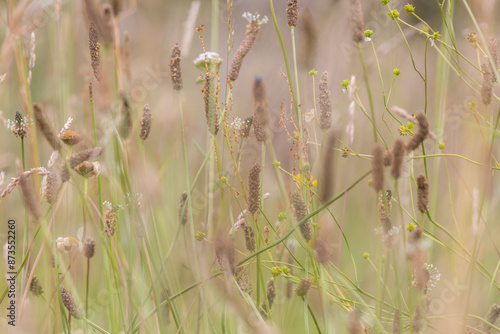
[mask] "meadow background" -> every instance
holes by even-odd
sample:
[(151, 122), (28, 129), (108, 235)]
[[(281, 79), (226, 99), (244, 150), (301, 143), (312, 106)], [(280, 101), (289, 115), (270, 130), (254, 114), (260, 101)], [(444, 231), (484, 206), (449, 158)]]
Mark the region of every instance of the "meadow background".
[[(298, 1), (298, 21), (293, 29), (287, 23), (287, 1), (170, 1), (7, 1), (0, 3), (0, 143), (1, 192), (24, 171), (42, 166), (0, 200), (0, 243), (8, 241), (8, 219), (16, 220), (16, 327), (9, 326), (5, 315), (0, 321), (0, 332), (25, 333), (95, 332), (110, 333), (498, 333), (500, 261), (498, 130), (499, 114), (497, 46), (489, 39), (500, 37), (497, 19), (500, 4), (493, 0), (440, 0), (390, 1), (360, 0), (365, 30), (373, 30), (366, 40), (353, 41), (354, 0)], [(417, 149), (405, 153), (397, 180), (387, 166), (382, 191), (372, 189), (380, 176), (369, 172), (376, 169), (375, 139), (389, 155), (398, 137), (407, 143), (419, 132), (419, 123), (411, 116), (413, 128), (397, 109), (415, 115), (424, 111), (431, 133)], [(86, 178), (71, 171), (70, 180), (55, 188), (55, 200), (48, 204), (42, 181), (43, 174), (60, 175), (66, 157), (92, 147), (102, 147), (102, 155), (87, 156), (89, 172)], [(54, 151), (35, 121), (33, 103), (39, 103), (57, 135), (72, 116), (70, 128), (82, 138), (75, 147), (60, 143), (57, 161), (48, 166)], [(225, 80), (249, 22), (242, 15), (260, 13), (260, 32), (243, 62), (237, 80)], [(218, 75), (216, 112), (221, 127), (214, 137), (207, 126), (202, 82), (208, 69)], [(252, 133), (245, 139), (236, 126), (260, 107), (268, 112), (268, 139), (263, 145)], [(320, 130), (320, 77), (327, 70), (332, 114), (328, 131)], [(263, 167), (257, 178), (259, 209), (238, 223), (240, 214), (249, 207), (249, 171), (256, 162)], [(100, 81), (95, 77), (89, 47), (89, 25), (96, 23), (101, 56)], [(177, 42), (181, 48), (182, 90), (173, 89), (171, 73), (172, 49)], [(429, 184), (429, 210), (418, 211), (417, 175), (424, 174)], [(193, 63), (205, 51), (218, 52), (222, 61), (217, 70)], [(29, 119), (25, 138), (14, 135), (16, 110)], [(255, 102), (253, 90), (257, 79), (265, 84), (267, 106)], [(256, 250), (247, 250), (243, 225), (254, 229)], [(2, 315), (10, 302), (6, 280), (0, 280)], [(143, 115), (146, 103), (152, 113), (148, 138), (139, 137), (148, 121)], [(300, 232), (306, 217), (313, 232), (308, 242)], [(8, 253), (5, 248), (0, 271), (7, 272)], [(45, 292), (38, 294), (32, 283), (34, 275)], [(305, 200), (307, 218), (293, 193)], [(75, 300), (67, 301), (59, 286), (63, 285)], [(87, 258), (89, 246), (88, 238), (94, 239), (94, 254)], [(389, 216), (393, 228), (385, 229), (383, 215)], [(112, 238), (105, 226), (117, 228)], [(189, 186), (185, 204), (179, 204)], [(385, 192), (391, 190), (390, 206)], [(93, 169), (99, 161), (99, 176)], [(300, 129), (298, 115), (304, 116)]]

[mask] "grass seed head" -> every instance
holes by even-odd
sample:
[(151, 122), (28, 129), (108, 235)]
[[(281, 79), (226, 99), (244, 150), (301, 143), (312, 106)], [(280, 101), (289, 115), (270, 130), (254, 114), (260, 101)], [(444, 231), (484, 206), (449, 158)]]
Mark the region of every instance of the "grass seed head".
[(428, 209), (429, 205), (429, 185), (428, 181), (423, 174), (419, 174), (417, 178), (417, 205), (418, 209), (421, 213), (425, 213)]
[(249, 172), (248, 181), (249, 186), (248, 203), (248, 211), (254, 214), (259, 210), (260, 204), (260, 190), (261, 174), (262, 168), (259, 163), (255, 163), (251, 168)]
[(362, 323), (361, 322), (359, 313), (357, 310), (353, 310), (349, 312), (348, 319), (348, 333), (351, 334), (364, 334), (363, 327)]
[(32, 183), (29, 178), (29, 175), (22, 173), (19, 177), (19, 183), (21, 191), (22, 196), (28, 210), (36, 219), (40, 218), (42, 215), (42, 208), (39, 201), (38, 197), (35, 191)]
[(319, 85), (318, 84), (319, 90), (319, 106), (320, 110), (318, 119), (320, 128), (324, 133), (331, 127), (332, 115), (332, 108), (330, 98), (330, 92), (328, 89), (328, 72), (324, 71), (321, 77)]
[(372, 173), (373, 187), (377, 193), (383, 189), (385, 177), (384, 174), (384, 158), (385, 150), (381, 143), (377, 143), (373, 148), (372, 153), (373, 157), (372, 164)]
[(406, 152), (405, 144), (403, 140), (401, 138), (397, 138), (395, 142), (392, 151), (392, 159), (391, 174), (394, 179), (398, 179), (400, 177), (401, 173), (401, 169), (403, 161), (404, 156)]
[(180, 47), (178, 43), (176, 43), (173, 48), (171, 57), (170, 62), (170, 67), (171, 79), (173, 87), (174, 90), (178, 91), (182, 90), (183, 86), (182, 80), (181, 63), (181, 51)]
[(48, 202), (50, 204), (52, 204), (56, 198), (59, 187), (61, 183), (61, 179), (58, 174), (53, 173), (49, 173), (43, 177), (41, 186), (42, 192), (42, 198)]
[(269, 112), (268, 107), (267, 96), (265, 86), (261, 77), (257, 77), (254, 82), (253, 90), (254, 104), (254, 112), (253, 123), (254, 131), (257, 141), (264, 143), (267, 139), (266, 127), (269, 121)]
[(87, 258), (89, 259), (93, 257), (95, 253), (95, 248), (96, 244), (94, 239), (90, 237), (86, 239), (83, 245), (83, 255)]
[[(292, 205), (295, 211), (296, 218), (298, 222), (302, 221), (307, 215), (307, 207), (304, 202), (299, 192), (297, 190), (292, 196)], [(312, 227), (310, 221), (306, 219), (300, 226), (300, 231), (305, 240), (308, 241), (311, 239), (312, 233)]]
[(314, 59), (316, 55), (319, 34), (317, 25), (316, 21), (311, 12), (307, 7), (301, 14), (299, 20), (299, 24), (302, 29), (300, 30), (303, 35), (299, 60), (304, 68), (309, 69), (313, 68)]
[(44, 109), (42, 105), (38, 103), (34, 103), (33, 106), (36, 125), (46, 139), (54, 150), (61, 150), (61, 142), (57, 134), (54, 130), (53, 126), (51, 122), (46, 114)]
[(242, 64), (244, 58), (248, 53), (255, 42), (255, 41), (260, 30), (260, 25), (258, 20), (252, 20), (247, 26), (245, 36), (234, 57), (230, 69), (229, 74), (230, 80), (235, 81), (238, 77)]
[[(186, 224), (188, 221), (188, 207), (184, 208), (187, 200), (187, 193), (185, 190), (181, 195), (178, 210), (178, 216), (179, 220), (182, 224)], [(184, 214), (183, 212), (184, 210)]]
[(245, 236), (246, 248), (250, 251), (254, 251), (256, 248), (255, 236), (254, 231), (252, 227), (246, 224), (242, 226), (244, 227), (243, 228)]
[(229, 237), (228, 237), (223, 233), (219, 233), (215, 243), (216, 257), (222, 270), (228, 274), (233, 275), (237, 274), (236, 260), (236, 256), (234, 244), (233, 240)]
[(73, 146), (76, 145), (81, 142), (82, 138), (83, 139), (81, 135), (71, 130), (66, 130), (60, 137), (60, 138), (63, 142), (64, 143), (69, 146)]
[(104, 217), (105, 219), (105, 224), (104, 231), (109, 238), (113, 237), (116, 232), (118, 228), (119, 217), (117, 212), (113, 209), (108, 209), (105, 213)]
[(288, 0), (287, 8), (286, 13), (287, 11), (287, 16), (288, 26), (293, 27), (297, 26), (298, 15), (299, 13), (297, 7), (297, 0)]
[(365, 32), (364, 26), (364, 22), (362, 9), (360, 0), (349, 0), (350, 8), (351, 28), (352, 38), (354, 42), (359, 43), (364, 41), (365, 37), (364, 30)]
[(489, 105), (491, 102), (493, 90), (493, 83), (495, 79), (495, 75), (492, 71), (491, 66), (489, 63), (484, 63), (481, 65), (481, 69), (483, 76), (483, 80), (481, 89), (481, 93), (482, 103), (485, 105)]
[(204, 93), (205, 113), (206, 119), (209, 132), (214, 136), (216, 136), (219, 130), (218, 119), (217, 94), (217, 75), (211, 72), (207, 72), (204, 82), (203, 93)]
[(311, 286), (311, 279), (307, 278), (305, 278), (300, 281), (296, 289), (295, 290), (296, 294), (300, 297), (305, 297), (307, 294)]
[(140, 133), (140, 137), (142, 140), (146, 140), (150, 134), (152, 122), (152, 114), (150, 108), (148, 104), (145, 104), (143, 108), (143, 113), (141, 119), (140, 126), (141, 124)]
[(62, 285), (60, 287), (60, 292), (63, 304), (69, 312), (70, 316), (72, 316), (77, 319), (83, 318), (84, 314), (83, 309), (77, 304), (73, 297), (67, 289)]
[(411, 138), (407, 144), (406, 147), (407, 152), (410, 152), (418, 148), (423, 142), (427, 137), (429, 134), (429, 123), (427, 117), (424, 112), (420, 112), (416, 117), (418, 124), (419, 125), (418, 130)]
[(35, 296), (41, 295), (44, 291), (44, 290), (39, 279), (34, 275), (33, 276), (30, 285), (29, 289), (33, 294)]
[(100, 50), (100, 46), (96, 24), (92, 21), (89, 26), (89, 48), (91, 59), (91, 66), (93, 70), (94, 76), (99, 83), (102, 79), (101, 56)]

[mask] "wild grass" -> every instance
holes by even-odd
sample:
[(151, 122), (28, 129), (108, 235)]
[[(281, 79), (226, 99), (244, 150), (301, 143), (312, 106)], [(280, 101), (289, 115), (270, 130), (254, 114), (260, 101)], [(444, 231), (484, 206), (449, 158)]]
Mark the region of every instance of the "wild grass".
[[(3, 317), (0, 331), (63, 333), (500, 333), (500, 280), (498, 145), (500, 106), (496, 16), (500, 10), (494, 1), (437, 0), (433, 1), (267, 1), (62, 1), (44, 2), (7, 0), (0, 8), (4, 24), (0, 30), (0, 93), (3, 149), (0, 155), (1, 218), (5, 222), (0, 241), (4, 245), (3, 273), (17, 272), (13, 295), (7, 280), (0, 281), (0, 303), (4, 309), (15, 302), (15, 329)], [(15, 248), (7, 242), (15, 228)]]

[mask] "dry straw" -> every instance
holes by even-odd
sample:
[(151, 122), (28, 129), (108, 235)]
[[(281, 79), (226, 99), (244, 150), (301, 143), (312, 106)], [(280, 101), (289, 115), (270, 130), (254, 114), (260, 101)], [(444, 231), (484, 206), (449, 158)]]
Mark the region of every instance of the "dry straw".
[(393, 178), (397, 179), (400, 177), (401, 173), (401, 169), (403, 161), (404, 156), (406, 152), (405, 144), (403, 140), (401, 138), (397, 138), (395, 142), (392, 151), (392, 159), (391, 174)]
[(82, 308), (77, 304), (73, 297), (67, 289), (62, 285), (60, 287), (60, 292), (63, 304), (69, 312), (70, 316), (72, 316), (77, 319), (83, 318), (84, 314)]
[(42, 105), (38, 103), (34, 103), (33, 106), (36, 125), (37, 127), (42, 133), (53, 149), (59, 151), (61, 148), (61, 143), (59, 138), (55, 131), (51, 122), (46, 114)]
[(91, 22), (89, 26), (89, 47), (91, 59), (91, 64), (93, 71), (95, 77), (98, 82), (101, 81), (102, 77), (101, 59), (100, 46), (97, 29), (95, 22)]
[(410, 152), (414, 150), (420, 146), (427, 137), (429, 134), (429, 123), (427, 117), (424, 112), (420, 112), (416, 117), (418, 124), (419, 125), (418, 130), (411, 138), (407, 144), (406, 148), (407, 152)]
[(248, 53), (255, 42), (260, 28), (259, 19), (252, 19), (246, 27), (246, 31), (245, 36), (243, 40), (236, 53), (231, 65), (229, 73), (230, 80), (235, 81), (238, 77), (242, 64), (244, 58)]
[(257, 141), (264, 143), (267, 138), (266, 128), (269, 121), (269, 113), (267, 99), (266, 89), (262, 78), (257, 77), (254, 82), (253, 90), (254, 104), (254, 112), (253, 123), (254, 131)]
[(217, 75), (211, 72), (207, 72), (204, 82), (203, 93), (204, 93), (205, 113), (206, 119), (209, 132), (214, 136), (216, 136), (219, 130), (218, 121), (217, 95)]
[(425, 177), (424, 175), (420, 174), (417, 178), (417, 204), (418, 210), (422, 213), (426, 212), (428, 210), (429, 202), (429, 185), (428, 181)]
[(352, 38), (354, 42), (359, 43), (365, 40), (364, 30), (364, 22), (362, 9), (361, 5), (360, 0), (350, 0), (350, 8), (351, 26)]
[(185, 205), (187, 200), (187, 193), (185, 190), (181, 195), (178, 210), (178, 216), (179, 220), (182, 224), (186, 224), (188, 221), (188, 213), (187, 206), (185, 209)]
[(148, 104), (145, 104), (143, 108), (143, 113), (141, 119), (140, 126), (141, 124), (140, 133), (140, 137), (142, 140), (146, 140), (150, 134), (152, 122), (152, 114), (150, 108)]
[(331, 127), (332, 115), (332, 108), (330, 98), (330, 92), (328, 89), (328, 72), (324, 71), (321, 77), (320, 82), (318, 86), (319, 90), (319, 106), (320, 110), (318, 119), (320, 128), (324, 133)]
[(287, 8), (286, 13), (287, 11), (287, 16), (288, 26), (293, 27), (295, 27), (297, 24), (298, 17), (297, 0), (288, 0)]
[(178, 91), (182, 90), (183, 87), (181, 71), (181, 51), (180, 47), (178, 43), (176, 43), (173, 48), (171, 57), (170, 61), (170, 65), (171, 79), (173, 87), (174, 90)]
[[(292, 196), (292, 205), (295, 211), (296, 218), (298, 222), (302, 221), (307, 215), (307, 207), (304, 202), (299, 192), (297, 190)], [(305, 240), (308, 241), (311, 239), (312, 233), (312, 229), (311, 224), (309, 220), (306, 220), (300, 224), (300, 231)]]
[(260, 186), (261, 172), (262, 168), (259, 163), (255, 163), (251, 168), (249, 172), (248, 181), (249, 186), (248, 205), (248, 211), (254, 214), (259, 210), (260, 204)]
[(384, 185), (384, 157), (385, 151), (383, 146), (379, 142), (373, 147), (372, 154), (373, 155), (372, 162), (372, 173), (373, 187), (377, 193), (382, 190)]

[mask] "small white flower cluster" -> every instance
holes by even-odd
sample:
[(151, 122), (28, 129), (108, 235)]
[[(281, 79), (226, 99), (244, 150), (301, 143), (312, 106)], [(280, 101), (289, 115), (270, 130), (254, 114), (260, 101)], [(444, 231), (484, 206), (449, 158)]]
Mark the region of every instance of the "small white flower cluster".
[(61, 253), (71, 253), (77, 250), (82, 251), (83, 247), (83, 245), (81, 241), (73, 237), (60, 237), (56, 239), (56, 246), (57, 250)]
[(244, 121), (239, 117), (235, 117), (233, 122), (232, 122), (230, 126), (235, 130), (239, 130), (243, 127)]
[(11, 131), (12, 131), (15, 136), (18, 137), (24, 138), (27, 134), (29, 129), (30, 123), (30, 119), (26, 116), (21, 116), (20, 113), (16, 115), (16, 120), (7, 119), (7, 128)]
[(205, 61), (209, 67), (212, 65), (220, 65), (223, 61), (223, 60), (217, 52), (212, 52), (208, 51), (204, 53), (202, 53), (193, 61), (196, 67), (202, 70), (205, 70)]
[(113, 207), (111, 202), (107, 201), (105, 201), (104, 200), (103, 205), (109, 209), (110, 210), (112, 210)]
[(251, 22), (256, 22), (260, 25), (265, 24), (267, 24), (269, 20), (267, 16), (265, 16), (261, 18), (259, 13), (251, 14), (250, 12), (246, 12), (241, 16), (244, 18), (250, 23)]

